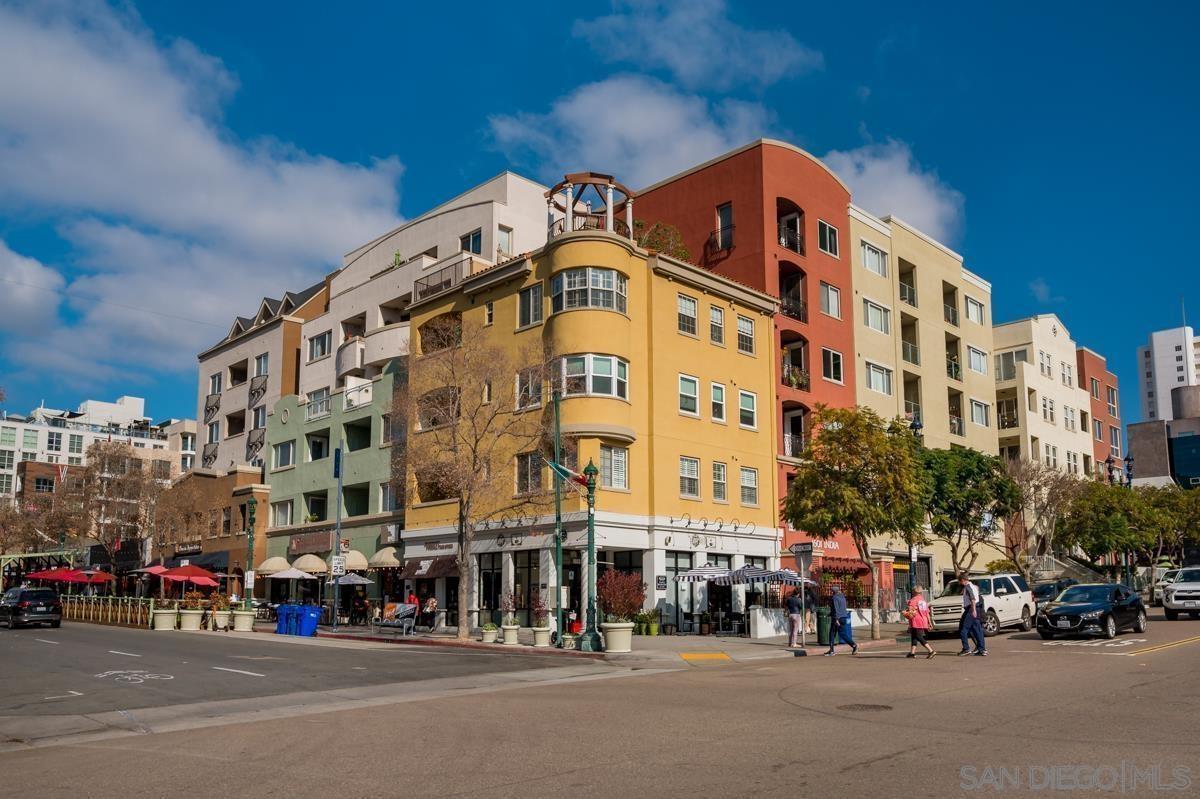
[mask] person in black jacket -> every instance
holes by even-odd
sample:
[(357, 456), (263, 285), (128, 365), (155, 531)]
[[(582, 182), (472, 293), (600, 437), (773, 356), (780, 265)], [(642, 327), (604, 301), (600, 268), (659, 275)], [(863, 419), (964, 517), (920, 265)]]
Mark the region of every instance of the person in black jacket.
[(830, 598), (831, 615), (830, 646), (824, 656), (835, 656), (838, 640), (852, 647), (852, 654), (857, 654), (858, 647), (853, 638), (850, 615), (847, 601), (840, 587), (834, 584)]

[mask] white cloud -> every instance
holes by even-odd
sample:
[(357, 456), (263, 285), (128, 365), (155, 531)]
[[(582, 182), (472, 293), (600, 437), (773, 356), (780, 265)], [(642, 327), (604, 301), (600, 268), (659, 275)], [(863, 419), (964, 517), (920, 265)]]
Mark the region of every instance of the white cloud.
[(44, 330), (48, 319), (53, 319), (59, 303), (58, 293), (66, 283), (63, 276), (57, 271), (34, 259), (23, 256), (11, 250), (4, 241), (0, 241), (0, 329), (19, 333), (33, 328)]
[(786, 30), (752, 30), (739, 25), (729, 17), (724, 0), (692, 0), (676, 3), (653, 0), (627, 0), (616, 3), (619, 13), (575, 22), (574, 35), (586, 40), (599, 56), (611, 62), (631, 63), (643, 69), (664, 69), (685, 87), (724, 90), (742, 84), (764, 87), (786, 78), (821, 69), (823, 65), (823, 54), (801, 44)]
[(1032, 296), (1040, 303), (1044, 304), (1063, 301), (1063, 297), (1054, 295), (1051, 287), (1045, 278), (1039, 276), (1029, 282), (1028, 288)]
[[(66, 288), (74, 310), (63, 322), (71, 340), (96, 360), (80, 358), (74, 367), (98, 375), (119, 365), (151, 363), (166, 369), (191, 370), (198, 347), (219, 339), (235, 314), (251, 315), (261, 295), (306, 287), (338, 263), (342, 253), (397, 224), (399, 162), (393, 157), (365, 165), (343, 163), (273, 141), (242, 142), (220, 123), (221, 107), (238, 86), (223, 64), (184, 40), (159, 44), (134, 15), (97, 4), (69, 6), (52, 3), (0, 8), (0, 186), (0, 209), (33, 210), (61, 220), (61, 233), (76, 249), (71, 258), (85, 273)], [(149, 309), (176, 309), (215, 328), (120, 309), (131, 303)], [(10, 340), (6, 354), (18, 362), (27, 349)]]
[(940, 241), (952, 245), (960, 234), (963, 226), (964, 197), (961, 193), (941, 180), (936, 171), (923, 167), (916, 159), (909, 145), (901, 141), (890, 139), (882, 143), (871, 143), (854, 149), (828, 152), (822, 160), (850, 186), (854, 203), (878, 215), (894, 215)]
[(510, 160), (533, 165), (548, 181), (574, 170), (606, 171), (632, 187), (642, 187), (763, 135), (772, 117), (761, 105), (733, 100), (711, 102), (702, 97), (682, 93), (659, 81), (641, 76), (620, 75), (582, 86), (555, 101), (545, 114), (527, 113), (491, 117), (489, 121), (494, 141)]

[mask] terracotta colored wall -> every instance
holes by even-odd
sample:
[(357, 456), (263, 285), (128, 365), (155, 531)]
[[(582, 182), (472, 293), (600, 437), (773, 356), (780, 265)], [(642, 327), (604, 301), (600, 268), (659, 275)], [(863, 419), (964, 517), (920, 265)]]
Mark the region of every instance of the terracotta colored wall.
[[(1079, 384), (1089, 395), (1089, 412), (1093, 419), (1100, 420), (1103, 424), (1103, 441), (1097, 441), (1092, 430), (1088, 430), (1093, 446), (1093, 457), (1096, 463), (1102, 463), (1110, 455), (1109, 426), (1121, 429), (1121, 418), (1109, 416), (1107, 401), (1107, 387), (1111, 386), (1118, 391), (1117, 404), (1118, 415), (1122, 412), (1117, 375), (1107, 370), (1106, 359), (1081, 348), (1077, 352), (1077, 369)], [(1100, 398), (1091, 395), (1091, 380), (1094, 376), (1100, 383)]]

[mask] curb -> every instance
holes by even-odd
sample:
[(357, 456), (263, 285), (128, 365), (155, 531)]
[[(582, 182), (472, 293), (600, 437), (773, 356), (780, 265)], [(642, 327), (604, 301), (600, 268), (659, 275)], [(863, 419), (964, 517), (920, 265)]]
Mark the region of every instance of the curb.
[[(419, 639), (415, 638), (401, 639), (394, 637), (350, 635), (318, 631), (313, 638), (407, 645), (441, 647), (530, 656), (553, 656), (591, 660), (604, 660), (604, 653), (581, 652), (576, 650), (564, 650), (553, 647), (537, 648), (527, 645), (493, 645), (471, 640), (461, 641), (457, 639)], [(255, 630), (255, 632), (264, 635), (275, 635), (275, 633)]]

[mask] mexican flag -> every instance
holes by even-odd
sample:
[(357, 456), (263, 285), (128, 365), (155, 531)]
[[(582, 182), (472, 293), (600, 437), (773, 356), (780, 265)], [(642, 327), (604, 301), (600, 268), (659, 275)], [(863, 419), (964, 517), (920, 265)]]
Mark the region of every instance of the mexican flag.
[(587, 485), (587, 480), (585, 476), (572, 470), (564, 465), (547, 459), (546, 462), (552, 472), (565, 482), (570, 483), (574, 483), (585, 488)]

